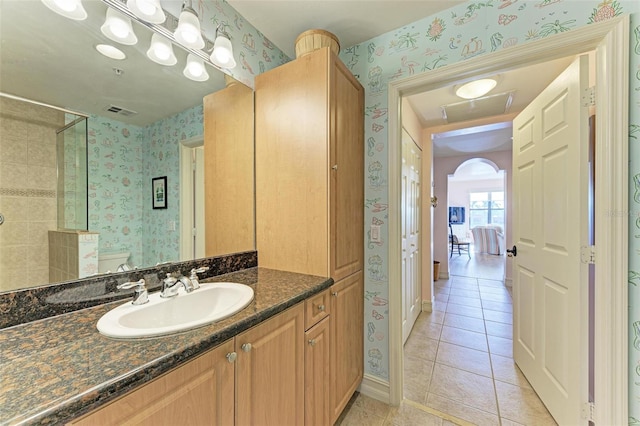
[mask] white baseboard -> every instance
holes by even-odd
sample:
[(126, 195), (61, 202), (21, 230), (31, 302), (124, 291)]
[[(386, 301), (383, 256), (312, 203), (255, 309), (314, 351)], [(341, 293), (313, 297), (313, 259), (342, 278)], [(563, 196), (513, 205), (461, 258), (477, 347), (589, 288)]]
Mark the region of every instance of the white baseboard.
[(434, 303), (432, 301), (424, 300), (422, 302), (422, 312), (427, 312), (429, 313), (433, 311), (433, 307)]
[(440, 279), (448, 280), (449, 279), (449, 275), (448, 271), (441, 271), (438, 276), (439, 280)]
[(504, 281), (505, 286), (510, 287), (512, 287), (512, 279), (510, 278), (505, 278)]
[(388, 404), (390, 400), (389, 383), (377, 377), (371, 375), (365, 374), (361, 383), (358, 389), (359, 392), (364, 395), (382, 402)]

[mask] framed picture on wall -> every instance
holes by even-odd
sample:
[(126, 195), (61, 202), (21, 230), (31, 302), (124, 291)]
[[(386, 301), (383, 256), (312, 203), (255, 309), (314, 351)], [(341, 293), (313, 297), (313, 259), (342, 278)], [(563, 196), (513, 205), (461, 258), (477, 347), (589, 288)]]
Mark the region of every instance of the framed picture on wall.
[(167, 176), (162, 177), (152, 178), (152, 187), (153, 205), (153, 209), (167, 209)]

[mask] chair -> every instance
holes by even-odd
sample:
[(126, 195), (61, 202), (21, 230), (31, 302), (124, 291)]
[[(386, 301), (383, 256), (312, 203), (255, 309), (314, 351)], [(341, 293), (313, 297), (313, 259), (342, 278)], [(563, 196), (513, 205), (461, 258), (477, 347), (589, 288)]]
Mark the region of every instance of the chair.
[(485, 226), (477, 226), (471, 229), (474, 242), (474, 253), (484, 253), (496, 255), (501, 255), (504, 251), (504, 235), (500, 226), (490, 225)]
[(456, 248), (457, 248), (459, 256), (460, 256), (462, 251), (466, 251), (470, 259), (470, 243), (468, 242), (460, 242), (455, 234), (450, 234), (449, 238), (451, 246), (450, 256), (451, 258), (455, 247)]

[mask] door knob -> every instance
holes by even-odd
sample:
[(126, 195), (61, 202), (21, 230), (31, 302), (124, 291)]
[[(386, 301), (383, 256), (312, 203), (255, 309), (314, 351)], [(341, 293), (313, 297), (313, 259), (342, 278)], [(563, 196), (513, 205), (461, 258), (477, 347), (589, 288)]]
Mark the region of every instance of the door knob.
[(507, 249), (508, 257), (516, 257), (517, 255), (517, 249), (516, 245), (513, 245), (512, 249)]

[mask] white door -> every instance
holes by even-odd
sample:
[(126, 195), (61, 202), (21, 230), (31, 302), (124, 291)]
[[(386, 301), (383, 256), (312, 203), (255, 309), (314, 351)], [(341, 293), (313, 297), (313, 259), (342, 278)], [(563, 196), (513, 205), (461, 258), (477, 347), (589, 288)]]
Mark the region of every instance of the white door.
[(181, 145), (180, 154), (181, 158), (180, 185), (180, 260), (191, 260), (205, 257), (205, 231), (204, 206), (205, 202), (204, 185), (204, 148), (202, 144), (202, 140), (188, 142), (192, 144), (201, 144), (197, 146)]
[(420, 227), (420, 185), (421, 163), (421, 151), (407, 132), (403, 130), (402, 145), (402, 210), (401, 214), (402, 220), (402, 231), (403, 301), (403, 343), (406, 341), (421, 310)]
[(582, 105), (581, 97), (588, 83), (588, 62), (586, 56), (577, 59), (532, 102), (513, 122), (513, 194), (514, 216), (513, 227), (517, 256), (513, 257), (513, 307), (514, 311), (513, 338), (514, 359), (558, 424), (566, 425), (586, 424), (581, 418), (582, 403), (587, 402), (588, 378), (588, 300), (587, 264), (581, 263), (581, 247), (587, 243), (587, 185), (588, 109)]

